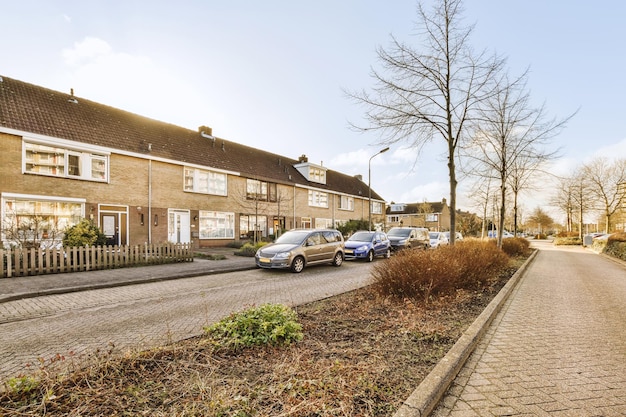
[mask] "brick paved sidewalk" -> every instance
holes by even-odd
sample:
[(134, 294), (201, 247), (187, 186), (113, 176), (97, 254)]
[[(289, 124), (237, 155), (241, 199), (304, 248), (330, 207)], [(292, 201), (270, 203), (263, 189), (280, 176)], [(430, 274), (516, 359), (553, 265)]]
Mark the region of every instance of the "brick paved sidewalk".
[(624, 266), (579, 248), (563, 248), (539, 245), (541, 250), (473, 353), (439, 406), (431, 415), (437, 417), (513, 416), (626, 416), (626, 270)]
[(197, 257), (191, 262), (93, 271), (43, 275), (9, 278), (0, 278), (0, 302), (40, 296), (44, 295), (59, 294), (92, 289), (107, 288), (146, 282), (152, 282), (177, 278), (184, 278), (217, 273), (255, 268), (254, 258), (234, 255), (235, 249), (224, 247), (202, 249), (195, 251), (217, 255), (223, 255), (227, 259), (217, 260), (209, 260)]

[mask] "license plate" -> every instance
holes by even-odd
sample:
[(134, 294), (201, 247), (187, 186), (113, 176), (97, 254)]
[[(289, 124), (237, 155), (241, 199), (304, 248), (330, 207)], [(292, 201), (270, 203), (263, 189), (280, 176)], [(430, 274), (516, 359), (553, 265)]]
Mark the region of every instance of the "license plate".
[(269, 263), (272, 261), (268, 258), (259, 258), (259, 261), (262, 263)]
[(345, 250), (345, 253), (348, 254), (353, 254), (354, 251), (352, 250)]

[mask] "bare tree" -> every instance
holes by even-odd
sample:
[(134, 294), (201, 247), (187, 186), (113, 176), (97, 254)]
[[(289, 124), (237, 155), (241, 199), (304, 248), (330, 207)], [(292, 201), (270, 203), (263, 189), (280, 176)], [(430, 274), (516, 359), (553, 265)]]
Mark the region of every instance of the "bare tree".
[(2, 234), (5, 240), (9, 245), (24, 248), (39, 248), (58, 244), (63, 233), (55, 219), (49, 216), (43, 216), (33, 213), (27, 216), (18, 216), (14, 210), (7, 214), (3, 223)]
[(571, 182), (572, 196), (576, 212), (577, 210), (579, 226), (579, 237), (581, 240), (583, 236), (584, 218), (585, 213), (593, 208), (593, 202), (590, 196), (590, 183), (582, 173), (582, 169), (577, 169), (578, 174), (572, 177)]
[(491, 176), (486, 176), (484, 177), (479, 177), (477, 181), (473, 185), (470, 191), (470, 197), (476, 204), (479, 208), (482, 214), (481, 238), (485, 237), (486, 224), (489, 205), (493, 198), (492, 193)]
[(505, 221), (507, 194), (507, 185), (513, 184), (514, 196), (514, 227), (517, 228), (517, 199), (519, 191), (540, 164), (555, 157), (557, 152), (549, 152), (546, 148), (550, 140), (561, 131), (571, 116), (563, 120), (546, 120), (545, 107), (535, 108), (531, 106), (529, 93), (526, 88), (526, 73), (511, 82), (505, 74), (498, 82), (497, 93), (480, 102), (480, 117), (476, 119), (473, 127), (474, 131), (471, 143), (467, 149), (467, 154), (476, 164), (475, 172), (485, 172), (496, 175), (494, 179), (499, 183), (499, 210), (497, 244), (501, 247)]
[(574, 190), (573, 182), (572, 178), (559, 178), (556, 189), (556, 193), (552, 196), (551, 201), (552, 204), (564, 212), (566, 216), (566, 228), (567, 232), (573, 232), (573, 225), (575, 205)]
[(530, 187), (534, 175), (539, 169), (540, 165), (545, 161), (541, 158), (537, 159), (531, 158), (526, 155), (522, 155), (514, 161), (511, 167), (509, 179), (509, 184), (513, 197), (513, 223), (514, 235), (517, 237), (519, 221), (519, 196), (522, 191)]
[(438, 136), (447, 143), (447, 161), (450, 190), (450, 206), (451, 244), (454, 244), (456, 223), (456, 190), (458, 181), (456, 170), (457, 148), (465, 136), (466, 125), (481, 102), (493, 95), (493, 80), (505, 62), (496, 56), (475, 52), (468, 41), (474, 26), (462, 27), (462, 0), (439, 0), (429, 14), (418, 2), (418, 35), (422, 45), (419, 49), (391, 37), (391, 43), (388, 48), (378, 47), (377, 54), (384, 71), (371, 70), (375, 85), (373, 92), (348, 93), (354, 100), (366, 107), (367, 127), (354, 126), (360, 131), (377, 130), (384, 136), (380, 143), (388, 145), (400, 142), (408, 143), (411, 148), (416, 150), (416, 159), (423, 146)]
[(538, 206), (533, 212), (529, 218), (529, 222), (533, 224), (537, 227), (537, 233), (541, 234), (545, 233), (549, 228), (553, 226), (554, 220)]
[(626, 180), (626, 159), (619, 159), (611, 161), (607, 158), (596, 158), (583, 166), (583, 173), (590, 186), (589, 191), (596, 203), (596, 208), (601, 209), (605, 218), (605, 232), (610, 233), (611, 229), (611, 217), (615, 215), (622, 205), (623, 193), (621, 186)]
[[(292, 200), (288, 193), (284, 192), (278, 184), (273, 192), (272, 184), (254, 179), (248, 179), (245, 186), (239, 189), (234, 191), (237, 203), (245, 214), (254, 216), (255, 220), (253, 226), (252, 237), (255, 244), (259, 241), (259, 232), (265, 232), (260, 230), (259, 217), (265, 217), (270, 220), (275, 216), (280, 220), (282, 210), (287, 211), (287, 206)], [(277, 238), (281, 234), (281, 230), (275, 230), (274, 234)]]

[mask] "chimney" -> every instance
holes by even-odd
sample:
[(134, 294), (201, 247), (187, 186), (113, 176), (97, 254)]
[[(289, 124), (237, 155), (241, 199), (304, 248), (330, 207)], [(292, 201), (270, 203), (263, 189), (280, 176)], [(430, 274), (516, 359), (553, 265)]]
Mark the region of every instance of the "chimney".
[(207, 126), (203, 126), (205, 125), (198, 127), (198, 130), (202, 137), (204, 137), (210, 139), (215, 139), (212, 134), (212, 128)]
[(298, 161), (301, 163), (307, 163), (308, 161), (308, 157), (304, 154), (303, 154), (299, 157)]
[(78, 104), (78, 100), (75, 98), (74, 94), (74, 90), (72, 87), (70, 90), (70, 99), (69, 97), (68, 102), (76, 104)]
[(360, 174), (356, 174), (358, 175), (354, 175), (355, 178), (361, 181), (363, 181), (363, 176)]

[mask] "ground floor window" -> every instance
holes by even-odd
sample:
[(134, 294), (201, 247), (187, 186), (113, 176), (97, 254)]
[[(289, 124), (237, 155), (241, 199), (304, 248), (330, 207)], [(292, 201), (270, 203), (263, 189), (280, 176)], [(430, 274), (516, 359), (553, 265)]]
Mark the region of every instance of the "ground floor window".
[(267, 225), (267, 220), (266, 216), (244, 215), (240, 215), (240, 238), (250, 238), (254, 237), (254, 231), (261, 237), (266, 237)]
[(226, 238), (233, 239), (235, 234), (235, 217), (234, 213), (225, 212), (207, 211), (201, 210), (199, 213), (199, 235), (200, 239), (213, 239)]
[(2, 240), (9, 245), (27, 247), (35, 247), (56, 245), (62, 240), (63, 232), (66, 228), (79, 223), (84, 216), (84, 199), (65, 199), (57, 198), (8, 194), (2, 194)]
[(301, 227), (304, 228), (311, 228), (312, 226), (312, 222), (311, 217), (302, 217), (301, 220)]
[(315, 228), (333, 228), (333, 219), (317, 218), (315, 220)]

